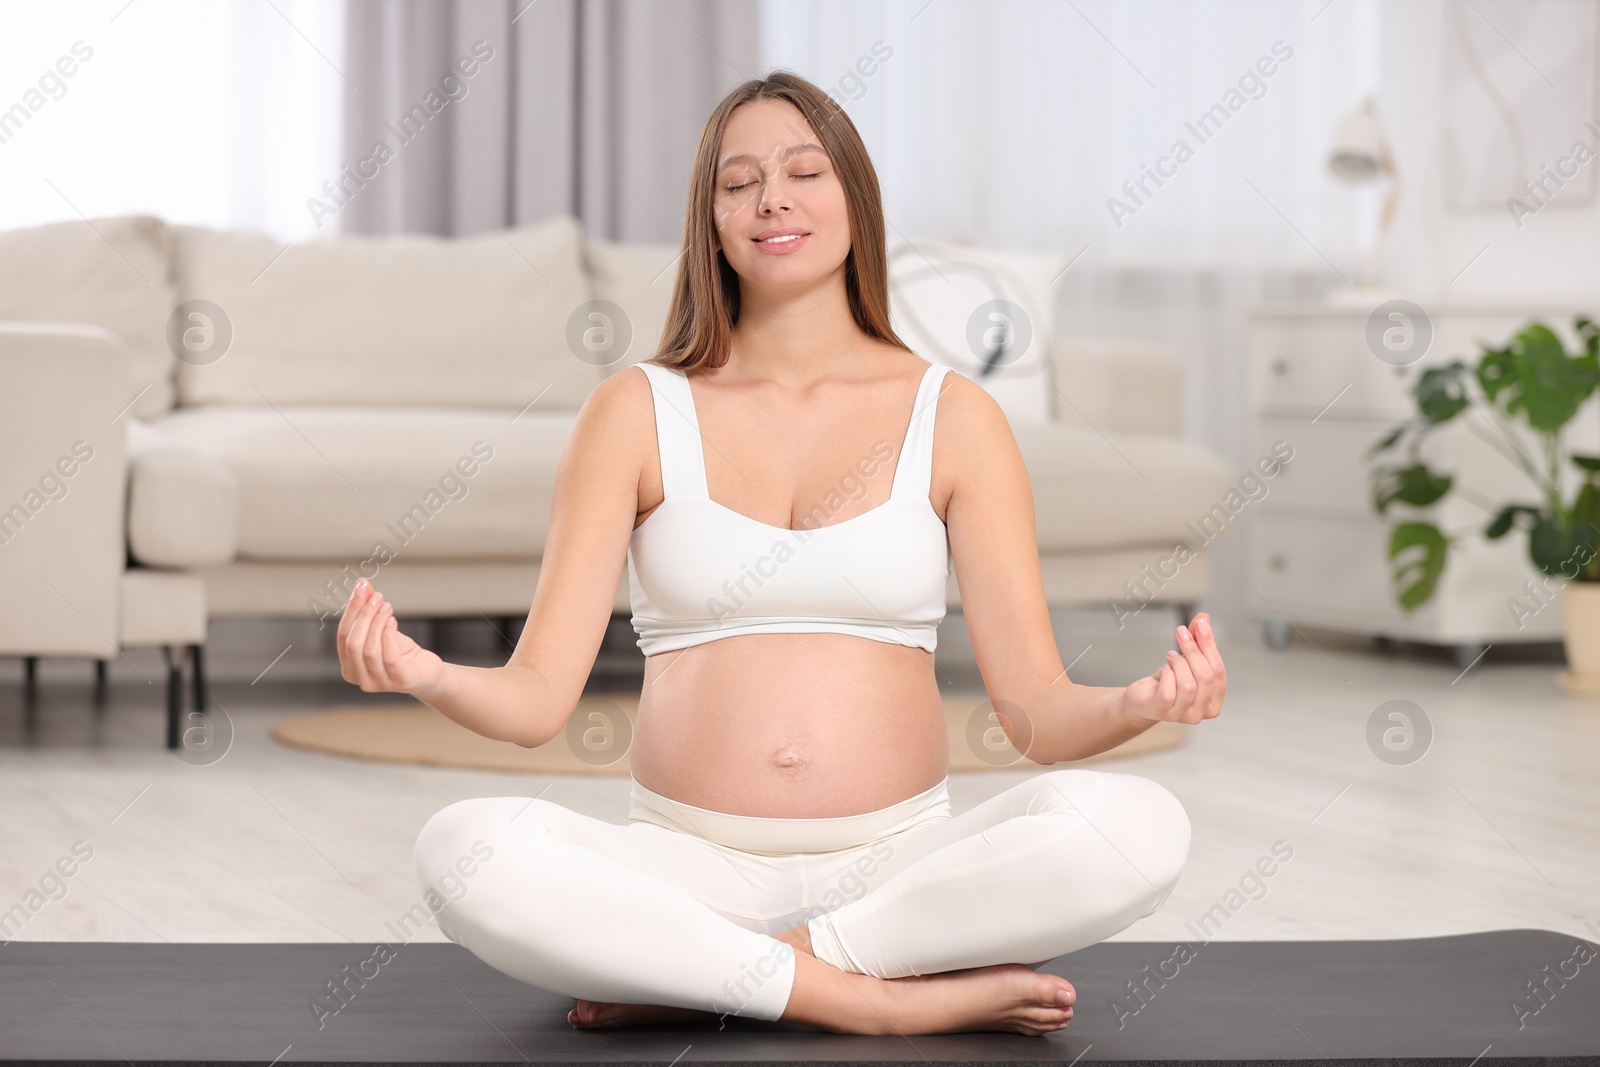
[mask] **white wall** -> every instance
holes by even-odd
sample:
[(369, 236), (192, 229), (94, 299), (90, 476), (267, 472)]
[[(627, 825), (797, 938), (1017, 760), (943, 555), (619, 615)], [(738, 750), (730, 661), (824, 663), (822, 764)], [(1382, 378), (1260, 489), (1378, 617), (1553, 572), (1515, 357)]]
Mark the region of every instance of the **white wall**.
[[(1445, 0), (1417, 0), (1383, 6), (1379, 106), (1396, 150), (1402, 183), (1401, 200), (1385, 263), (1393, 286), (1426, 307), (1428, 301), (1515, 303), (1559, 302), (1600, 315), (1600, 197), (1580, 208), (1549, 207), (1524, 220), (1520, 230), (1508, 210), (1469, 215), (1453, 214), (1445, 208), (1442, 138), (1445, 112), (1443, 87), (1445, 50), (1451, 34)], [(1546, 69), (1560, 85), (1569, 76), (1553, 69), (1556, 59), (1540, 48), (1530, 25), (1519, 30), (1496, 6), (1482, 8), (1527, 56), (1504, 55), (1509, 68), (1531, 63)], [(1540, 0), (1539, 5), (1579, 6), (1592, 0)], [(1539, 163), (1554, 163), (1535, 154), (1526, 177), (1537, 177)], [(1470, 5), (1464, 5), (1472, 19), (1482, 19)], [(1600, 120), (1600, 109), (1589, 116)]]

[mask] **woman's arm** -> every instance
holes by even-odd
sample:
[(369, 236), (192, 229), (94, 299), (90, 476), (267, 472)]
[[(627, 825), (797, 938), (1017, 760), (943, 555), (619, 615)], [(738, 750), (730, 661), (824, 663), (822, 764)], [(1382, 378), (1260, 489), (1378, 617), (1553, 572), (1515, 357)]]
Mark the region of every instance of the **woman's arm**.
[(338, 646), (344, 678), (368, 692), (407, 692), (476, 733), (528, 747), (540, 746), (558, 735), (579, 701), (608, 624), (637, 513), (641, 458), (646, 447), (654, 447), (653, 397), (643, 372), (620, 372), (596, 386), (580, 410), (559, 461), (552, 496), (548, 531), (532, 605), (517, 646), (504, 666), (488, 668), (446, 663), (399, 631), (391, 607), (364, 579), (357, 584), (340, 624)]
[(1067, 678), (1056, 644), (1043, 587), (1030, 480), (1014, 435), (998, 404), (978, 384), (954, 374), (948, 375), (936, 418), (936, 471), (943, 471), (951, 484), (946, 520), (963, 612), (991, 704), (1014, 747), (1035, 763), (1047, 764), (1082, 759), (1108, 749), (1144, 731), (1157, 720), (1194, 721), (1219, 714), (1226, 676), (1205, 615), (1196, 615), (1201, 645), (1181, 626), (1177, 635), (1178, 648), (1156, 672), (1125, 687), (1081, 686)]
[(1166, 662), (1152, 674), (1128, 686), (1096, 687), (1072, 683), (1063, 669), (1053, 682), (1014, 705), (996, 700), (994, 708), (1014, 746), (1032, 761), (1044, 763), (1078, 760), (1109, 750), (1141, 733), (1160, 720), (1193, 724), (1220, 714), (1226, 687), (1226, 673), (1206, 613), (1198, 613), (1190, 625), (1175, 630), (1181, 653), (1169, 650)]
[(338, 644), (343, 676), (366, 692), (407, 692), (468, 729), (487, 737), (535, 748), (560, 729), (549, 681), (530, 665), (511, 662), (499, 668), (484, 668), (448, 663), (398, 630), (391, 604), (363, 578), (353, 591), (339, 627)]

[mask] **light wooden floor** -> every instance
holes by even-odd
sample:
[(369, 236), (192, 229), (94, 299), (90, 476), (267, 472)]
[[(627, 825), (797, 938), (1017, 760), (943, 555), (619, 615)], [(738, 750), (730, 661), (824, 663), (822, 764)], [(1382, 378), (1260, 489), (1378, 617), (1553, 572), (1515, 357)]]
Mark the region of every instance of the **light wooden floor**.
[[(1600, 703), (1566, 698), (1555, 685), (1560, 649), (1494, 649), (1464, 676), (1444, 653), (1415, 647), (1381, 652), (1366, 642), (1312, 630), (1281, 653), (1266, 649), (1255, 625), (1217, 623), (1232, 679), (1224, 715), (1196, 728), (1179, 750), (1095, 767), (1149, 776), (1173, 790), (1185, 804), (1195, 828), (1189, 866), (1167, 905), (1116, 940), (1200, 939), (1188, 925), (1223, 903), (1220, 939), (1333, 939), (1431, 936), (1499, 928), (1544, 928), (1600, 941)], [(268, 728), (278, 718), (363, 696), (339, 680), (336, 661), (301, 624), (214, 624), (210, 668), (213, 693), (238, 728), (231, 751), (211, 767), (189, 766), (164, 750), (160, 689), (118, 660), (110, 705), (98, 726), (90, 709), (88, 664), (63, 660), (43, 664), (39, 733), (30, 741), (23, 735), (16, 661), (0, 665), (0, 913), (22, 903), (28, 919), (10, 935), (23, 940), (370, 942), (394, 937), (385, 928), (418, 901), (410, 860), (415, 834), (432, 812), (464, 796), (538, 794), (602, 818), (624, 821), (626, 780), (553, 778), (380, 764), (293, 750), (270, 739)], [(1057, 612), (1056, 633), (1074, 679), (1089, 684), (1121, 684), (1157, 665), (1170, 639), (1170, 615), (1151, 610), (1120, 634), (1099, 612)], [(1429, 715), (1435, 734), (1425, 757), (1408, 766), (1385, 764), (1367, 747), (1366, 724), (1374, 709), (1390, 699), (1412, 700)], [(964, 689), (978, 684), (959, 615), (940, 630), (941, 681)], [(952, 776), (954, 808), (962, 810), (1020, 780), (1026, 770)], [(1255, 895), (1227, 897), (1252, 865), (1281, 839), (1294, 855)], [(80, 840), (94, 851), (61, 889), (47, 875)], [(639, 659), (628, 647), (604, 656), (608, 671), (626, 670)], [(157, 654), (134, 653), (133, 664), (152, 679), (161, 678)], [(448, 658), (472, 660), (468, 632)]]

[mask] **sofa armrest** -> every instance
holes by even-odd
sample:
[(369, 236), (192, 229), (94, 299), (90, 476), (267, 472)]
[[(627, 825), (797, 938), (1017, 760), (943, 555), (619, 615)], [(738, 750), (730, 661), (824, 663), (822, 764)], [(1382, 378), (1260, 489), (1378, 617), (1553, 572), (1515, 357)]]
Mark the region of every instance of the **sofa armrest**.
[(127, 535), (129, 550), (136, 561), (146, 566), (185, 569), (223, 565), (233, 561), (239, 545), (241, 514), (241, 490), (236, 476), (223, 462), (182, 438), (163, 432), (159, 425), (128, 418), (129, 473)]
[(123, 410), (128, 406), (128, 349), (116, 335), (97, 327), (76, 324), (0, 322), (0, 605), (0, 655), (116, 656), (118, 588), (126, 557), (123, 520), (126, 464)]
[(1087, 338), (1069, 338), (1053, 340), (1050, 348), (1051, 370), (1054, 379), (1053, 420), (1070, 425), (1088, 427), (1104, 432), (1138, 433), (1181, 438), (1184, 424), (1184, 363), (1178, 352), (1170, 347), (1146, 342)]

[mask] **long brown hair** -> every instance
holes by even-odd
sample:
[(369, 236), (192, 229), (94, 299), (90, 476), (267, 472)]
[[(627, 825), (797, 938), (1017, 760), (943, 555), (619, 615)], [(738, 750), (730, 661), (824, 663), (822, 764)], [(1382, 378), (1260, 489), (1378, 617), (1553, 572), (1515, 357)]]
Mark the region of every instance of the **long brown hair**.
[(856, 127), (839, 104), (809, 80), (786, 70), (776, 70), (764, 78), (748, 80), (735, 88), (714, 109), (702, 133), (695, 155), (689, 186), (683, 246), (669, 312), (656, 354), (645, 361), (686, 370), (702, 366), (716, 368), (725, 365), (730, 355), (732, 326), (737, 322), (740, 308), (739, 278), (719, 249), (713, 204), (717, 152), (728, 117), (738, 106), (761, 98), (788, 101), (812, 124), (843, 185), (851, 231), (851, 247), (845, 262), (845, 284), (850, 311), (858, 327), (869, 336), (911, 352), (890, 326), (885, 228), (878, 177)]

